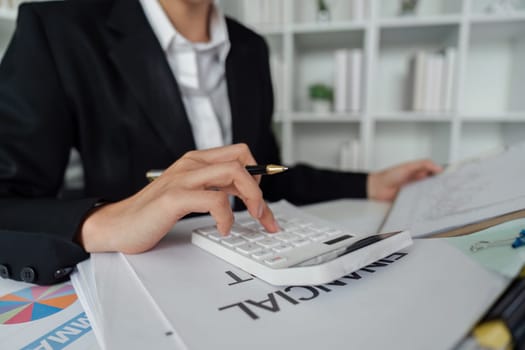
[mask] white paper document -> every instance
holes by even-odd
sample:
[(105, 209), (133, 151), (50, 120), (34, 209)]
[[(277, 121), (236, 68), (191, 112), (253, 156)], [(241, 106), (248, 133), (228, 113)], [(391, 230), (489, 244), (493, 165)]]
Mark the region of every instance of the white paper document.
[[(157, 305), (146, 291), (142, 283), (133, 272), (123, 255), (116, 253), (100, 253), (92, 255), (91, 259), (83, 262), (78, 266), (78, 271), (71, 277), (76, 290), (83, 290), (79, 295), (79, 299), (84, 307), (97, 338), (98, 344), (102, 350), (121, 349), (181, 349), (180, 343), (172, 327), (162, 315)], [(83, 275), (93, 273), (87, 278)]]
[(399, 194), (381, 230), (385, 232), (403, 229), (409, 229), (415, 238), (455, 228), (525, 208), (525, 186), (523, 181), (525, 172), (525, 162), (523, 158), (525, 153), (525, 142), (509, 148), (502, 153), (464, 163), (452, 170), (448, 170), (437, 176), (405, 186)]
[[(508, 280), (481, 268), (455, 248), (439, 240), (419, 241), (413, 246), (330, 283), (317, 286), (298, 286), (276, 287), (265, 283), (191, 244), (190, 238), (192, 229), (211, 223), (211, 218), (205, 217), (180, 221), (169, 235), (152, 251), (138, 255), (106, 254), (93, 254), (92, 259), (104, 329), (105, 348), (143, 349), (145, 338), (154, 349), (212, 349), (217, 347), (227, 349), (376, 349), (380, 348), (419, 349), (446, 349), (452, 347), (468, 330), (503, 289)], [(286, 211), (286, 205), (271, 206), (274, 212)]]
[[(489, 269), (509, 278), (513, 278), (518, 275), (525, 263), (525, 248), (516, 249), (511, 246), (511, 242), (515, 240), (519, 232), (525, 228), (525, 217), (502, 223), (471, 234), (446, 238), (447, 242), (459, 248), (465, 255), (470, 257), (486, 268)], [(477, 250), (471, 248), (481, 242), (499, 242), (504, 241), (504, 244), (498, 244), (482, 249)]]

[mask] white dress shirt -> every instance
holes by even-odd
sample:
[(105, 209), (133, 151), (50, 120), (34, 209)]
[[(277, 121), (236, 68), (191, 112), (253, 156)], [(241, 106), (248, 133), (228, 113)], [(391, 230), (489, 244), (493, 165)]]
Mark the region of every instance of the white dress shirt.
[(226, 145), (232, 142), (231, 112), (228, 98), (225, 74), (225, 61), (230, 48), (230, 44), (225, 19), (221, 11), (214, 4), (210, 18), (210, 41), (205, 43), (192, 43), (176, 31), (163, 9), (157, 0), (140, 0), (142, 6), (146, 16), (163, 50), (180, 89), (193, 134), (197, 149), (204, 149)]

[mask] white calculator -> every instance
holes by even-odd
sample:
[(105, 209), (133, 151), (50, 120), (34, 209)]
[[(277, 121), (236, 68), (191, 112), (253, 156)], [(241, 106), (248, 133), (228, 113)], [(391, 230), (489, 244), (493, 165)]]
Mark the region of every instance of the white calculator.
[(287, 216), (275, 215), (281, 231), (277, 233), (267, 233), (260, 223), (249, 217), (237, 219), (228, 236), (222, 236), (217, 230), (216, 226), (201, 227), (192, 231), (192, 243), (224, 260), (273, 285), (316, 285), (330, 282), (370, 264), (412, 244), (412, 240), (408, 231), (368, 235), (357, 234), (301, 212), (300, 215)]

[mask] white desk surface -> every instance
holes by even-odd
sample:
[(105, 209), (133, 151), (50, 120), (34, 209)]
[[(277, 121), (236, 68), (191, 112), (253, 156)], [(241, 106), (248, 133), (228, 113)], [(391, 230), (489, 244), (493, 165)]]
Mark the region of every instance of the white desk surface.
[(301, 207), (306, 212), (326, 220), (334, 221), (341, 225), (345, 226), (354, 231), (360, 231), (366, 233), (373, 233), (377, 232), (390, 208), (391, 203), (387, 202), (365, 200), (363, 199), (341, 199), (332, 201), (309, 205)]
[[(374, 201), (349, 199), (345, 199), (304, 206), (301, 208), (308, 213), (319, 217), (323, 219), (333, 221), (355, 231), (360, 231), (365, 233), (372, 232), (377, 232), (385, 216), (390, 208), (390, 203)], [(95, 340), (92, 332), (89, 332), (90, 345), (82, 344), (81, 350), (98, 350), (98, 345)], [(72, 345), (66, 349), (79, 350), (80, 348)], [(55, 327), (58, 325), (50, 324), (49, 328)], [(519, 258), (524, 259), (523, 254)], [(17, 334), (23, 334), (23, 331)]]
[[(332, 220), (355, 230), (368, 230), (371, 228), (378, 227), (389, 207), (388, 203), (374, 202), (363, 200), (339, 200), (334, 201), (305, 206), (302, 208), (307, 212), (311, 214), (327, 220)], [(0, 324), (0, 341), (3, 333), (6, 336), (18, 336), (27, 339), (27, 331), (34, 328), (33, 322), (30, 323), (6, 326)], [(82, 341), (72, 342), (65, 348), (71, 350), (98, 350), (99, 348), (92, 330), (82, 337)], [(62, 312), (53, 317), (44, 318), (34, 322), (40, 323), (39, 328), (43, 334), (61, 325), (64, 321), (63, 317), (59, 317)], [(27, 284), (10, 281), (4, 281), (0, 279), (0, 284), (14, 288), (19, 285), (21, 289), (27, 287)], [(75, 307), (81, 312), (81, 308), (78, 302), (71, 306), (71, 313)], [(30, 331), (32, 337), (38, 338), (38, 331)], [(2, 332), (2, 327), (9, 327), (9, 331), (5, 328), (6, 333)], [(18, 330), (12, 334), (14, 326)]]

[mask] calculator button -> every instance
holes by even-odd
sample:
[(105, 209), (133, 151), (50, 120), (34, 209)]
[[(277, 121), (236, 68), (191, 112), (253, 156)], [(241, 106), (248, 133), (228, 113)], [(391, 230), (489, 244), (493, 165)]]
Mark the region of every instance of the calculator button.
[(290, 230), (290, 232), (294, 232), (292, 233), (297, 234), (301, 236), (307, 235), (305, 234), (309, 232), (308, 231), (304, 229), (299, 227), (295, 227), (295, 228)]
[(266, 259), (274, 255), (274, 252), (266, 249), (253, 253), (252, 256), (254, 259), (259, 260)]
[(264, 260), (265, 263), (271, 266), (272, 266), (283, 263), (287, 260), (285, 257), (279, 256), (274, 256), (274, 257)]
[(279, 222), (279, 227), (280, 225), (281, 229), (285, 231), (292, 230), (295, 228), (297, 228), (297, 225), (293, 223), (287, 222)]
[(263, 248), (253, 243), (246, 243), (236, 247), (236, 250), (244, 254), (252, 254), (257, 252), (263, 249)]
[(231, 236), (222, 240), (222, 243), (227, 246), (231, 247), (235, 247), (246, 243), (246, 240), (242, 238), (233, 236)]
[(309, 240), (304, 238), (300, 238), (291, 242), (294, 246), (299, 247), (307, 245), (313, 242)]
[(306, 228), (301, 228), (296, 230), (295, 229), (294, 233), (299, 235), (302, 237), (309, 237), (318, 233), (319, 232)]
[(286, 242), (292, 241), (299, 238), (299, 236), (292, 233), (283, 232), (283, 233), (276, 234), (275, 237), (277, 239)]
[(219, 241), (225, 237), (218, 232), (216, 231), (207, 235), (207, 237), (215, 241)]
[(272, 248), (275, 252), (279, 253), (281, 252), (285, 252), (290, 250), (294, 247), (288, 244), (283, 244), (285, 243), (281, 244)]
[(250, 232), (252, 233), (247, 233), (242, 235), (243, 238), (249, 241), (253, 242), (261, 240), (265, 238), (266, 237), (264, 234), (257, 232)]
[(246, 225), (251, 224), (256, 222), (253, 219), (249, 218), (243, 218), (241, 219), (235, 220), (235, 223), (241, 225)]
[(217, 232), (217, 228), (214, 224), (214, 226), (210, 226), (197, 229), (196, 232), (205, 235), (207, 235), (211, 233)]
[(288, 219), (287, 219), (283, 217), (278, 216), (274, 217), (275, 219), (278, 223), (279, 224), (287, 224), (289, 222)]
[(256, 242), (256, 243), (265, 248), (271, 248), (280, 244), (281, 242), (273, 238), (265, 238), (263, 239)]
[(244, 235), (252, 233), (258, 233), (252, 229), (240, 225), (234, 224), (231, 229), (230, 232), (235, 235)]
[(272, 236), (272, 237), (277, 234), (283, 233), (284, 231), (284, 229), (283, 228), (279, 226), (277, 231), (275, 232), (270, 232), (268, 231), (264, 228), (263, 227), (260, 231), (268, 235), (268, 236)]
[(254, 222), (245, 225), (245, 226), (256, 231), (260, 231), (265, 229), (264, 228), (260, 223), (254, 221)]
[(322, 233), (316, 233), (315, 235), (311, 235), (309, 238), (314, 241), (319, 241), (324, 239), (328, 236), (326, 234)]

